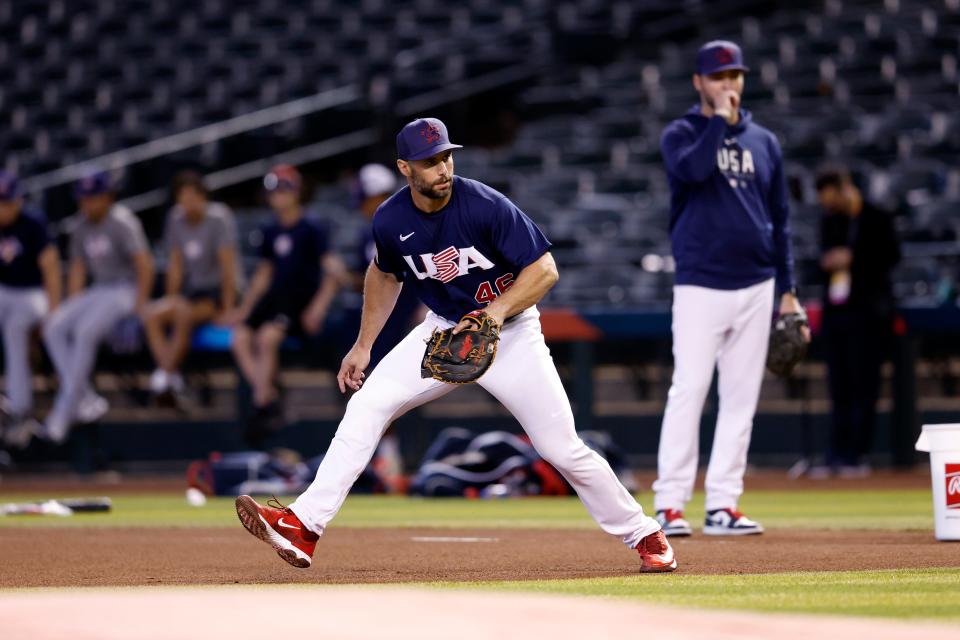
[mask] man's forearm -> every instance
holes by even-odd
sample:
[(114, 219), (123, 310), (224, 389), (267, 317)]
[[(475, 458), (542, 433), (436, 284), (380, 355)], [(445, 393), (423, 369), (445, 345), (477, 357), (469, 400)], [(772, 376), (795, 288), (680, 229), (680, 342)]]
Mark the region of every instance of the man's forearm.
[(543, 297), (557, 281), (559, 276), (555, 263), (551, 255), (547, 253), (535, 262), (524, 268), (510, 288), (487, 306), (486, 311), (500, 322), (521, 312), (539, 302)]
[(86, 270), (82, 263), (76, 262), (72, 262), (69, 267), (68, 273), (67, 292), (68, 297), (77, 294), (84, 289), (86, 278)]
[(152, 258), (147, 254), (143, 254), (136, 262), (137, 281), (136, 304), (136, 308), (141, 308), (150, 298), (153, 286), (154, 274), (154, 267)]
[(244, 313), (249, 313), (264, 294), (269, 287), (272, 276), (272, 268), (264, 263), (261, 264), (254, 273), (249, 286), (243, 298), (240, 308)]
[(391, 314), (403, 285), (391, 274), (383, 272), (372, 261), (367, 270), (364, 282), (364, 293), (361, 325), (357, 341), (357, 345), (365, 349), (370, 349)]
[(309, 305), (311, 309), (325, 316), (330, 306), (339, 287), (339, 283), (333, 275), (329, 274), (325, 274), (317, 291), (311, 300)]
[(232, 310), (236, 305), (237, 292), (236, 279), (236, 264), (235, 253), (229, 249), (221, 249), (219, 253), (219, 263), (221, 278), (221, 306), (223, 310)]
[(183, 278), (183, 268), (179, 258), (172, 256), (169, 261), (165, 281), (165, 291), (166, 295), (174, 295), (180, 292)]
[(41, 253), (39, 260), (39, 264), (42, 274), (43, 284), (48, 300), (49, 309), (53, 310), (59, 305), (62, 295), (62, 288), (61, 267), (59, 257), (55, 249), (49, 247)]

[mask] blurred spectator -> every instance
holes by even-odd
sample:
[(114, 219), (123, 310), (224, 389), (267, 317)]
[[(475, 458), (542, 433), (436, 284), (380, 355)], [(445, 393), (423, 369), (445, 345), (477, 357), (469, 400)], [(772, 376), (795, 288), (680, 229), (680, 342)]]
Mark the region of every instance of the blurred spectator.
[(253, 414), (247, 428), (248, 439), (255, 445), (266, 431), (277, 427), (282, 419), (276, 382), (279, 347), (287, 335), (318, 334), (321, 330), (343, 274), (342, 264), (329, 250), (328, 232), (316, 222), (305, 217), (300, 200), (302, 181), (297, 169), (289, 165), (277, 165), (264, 177), (264, 186), (276, 219), (263, 227), (259, 262), (242, 303), (234, 316), (238, 324), (234, 333), (232, 349), (243, 376), (253, 389)]
[[(421, 316), (415, 320), (421, 320), (426, 310), (419, 302), (412, 287), (404, 287), (401, 292), (396, 304), (383, 329), (377, 338), (371, 351), (371, 360), (368, 369), (368, 374), (376, 365), (409, 331), (417, 313)], [(367, 220), (371, 221), (379, 206), (395, 192), (397, 185), (397, 179), (394, 171), (381, 164), (367, 164), (360, 169), (355, 180), (352, 191), (355, 206)], [(365, 273), (373, 259), (376, 251), (371, 223), (362, 228), (358, 244), (358, 253), (351, 279), (354, 289), (362, 292)], [(359, 327), (359, 309), (356, 322)]]
[(165, 241), (168, 259), (165, 283), (165, 296), (148, 305), (144, 321), (148, 344), (157, 366), (150, 379), (150, 392), (170, 403), (184, 390), (184, 382), (178, 369), (188, 353), (193, 329), (200, 324), (212, 321), (222, 321), (235, 309), (238, 284), (238, 235), (233, 212), (223, 203), (210, 201), (202, 178), (197, 172), (187, 171), (176, 175), (172, 188), (175, 203), (168, 215), (165, 234)]
[(107, 402), (92, 389), (90, 378), (100, 343), (120, 320), (134, 313), (143, 314), (152, 287), (154, 266), (140, 220), (127, 207), (115, 203), (115, 188), (106, 172), (85, 175), (75, 186), (74, 193), (79, 203), (80, 217), (70, 236), (67, 287), (68, 298), (51, 316), (43, 328), (44, 340), (59, 377), (59, 391), (44, 427), (44, 436), (57, 443), (65, 440), (74, 421), (89, 422), (97, 420), (108, 410)]
[(8, 446), (24, 447), (40, 426), (32, 417), (33, 403), (29, 351), (32, 331), (38, 326), (44, 317), (58, 305), (62, 287), (59, 254), (47, 231), (45, 214), (25, 211), (17, 178), (11, 174), (0, 171), (0, 326), (2, 330), (5, 361), (5, 397), (2, 402), (3, 432)]
[(815, 181), (818, 199), (825, 212), (821, 222), (821, 268), (825, 282), (823, 332), (832, 404), (832, 433), (825, 471), (845, 476), (864, 475), (870, 471), (865, 462), (871, 446), (882, 363), (885, 358), (890, 337), (895, 306), (890, 273), (900, 258), (900, 249), (891, 218), (888, 214), (866, 202), (844, 167), (831, 167), (820, 171)]

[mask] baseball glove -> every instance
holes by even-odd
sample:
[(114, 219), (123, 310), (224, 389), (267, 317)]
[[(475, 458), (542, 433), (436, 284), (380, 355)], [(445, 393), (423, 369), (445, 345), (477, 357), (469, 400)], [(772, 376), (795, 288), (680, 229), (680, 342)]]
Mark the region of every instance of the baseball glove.
[(454, 335), (451, 328), (443, 330), (435, 329), (428, 342), (421, 366), (421, 378), (432, 378), (446, 383), (463, 384), (473, 382), (480, 378), (492, 364), (496, 353), (500, 330), (499, 325), (483, 311), (475, 311), (463, 316), (462, 320), (470, 320), (470, 325), (459, 333)]
[(802, 329), (808, 326), (806, 314), (802, 313), (786, 313), (776, 318), (770, 336), (766, 367), (773, 373), (784, 378), (789, 377), (793, 369), (806, 356), (807, 346)]

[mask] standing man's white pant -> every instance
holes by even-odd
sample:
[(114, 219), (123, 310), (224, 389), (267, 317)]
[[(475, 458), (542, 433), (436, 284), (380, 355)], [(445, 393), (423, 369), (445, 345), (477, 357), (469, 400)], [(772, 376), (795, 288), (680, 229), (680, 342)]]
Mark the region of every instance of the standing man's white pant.
[[(618, 536), (629, 548), (660, 528), (657, 522), (644, 514), (642, 508), (620, 482), (606, 461), (583, 443), (575, 431), (572, 411), (541, 331), (538, 312), (534, 306), (503, 326), (495, 362), (477, 383), (499, 400), (518, 420), (540, 455), (560, 472), (574, 488), (591, 515), (606, 532)], [(348, 404), (345, 415), (311, 485), (290, 507), (301, 521), (314, 532), (321, 533), (340, 508), (354, 482), (370, 460), (385, 429), (394, 420), (409, 410), (455, 390), (456, 386), (420, 377), (420, 365), (426, 342), (435, 327), (446, 328), (454, 325), (430, 312), (422, 322), (383, 359)]]
[(713, 446), (705, 482), (706, 510), (735, 508), (743, 490), (743, 480), (752, 427), (765, 367), (774, 300), (774, 283), (773, 279), (739, 290), (720, 290), (688, 285), (675, 286), (672, 319), (674, 371), (662, 426), (658, 457), (658, 478), (653, 485), (656, 510), (682, 509), (693, 493), (699, 455), (699, 429), (703, 406), (712, 381), (715, 365), (718, 370), (719, 408)]

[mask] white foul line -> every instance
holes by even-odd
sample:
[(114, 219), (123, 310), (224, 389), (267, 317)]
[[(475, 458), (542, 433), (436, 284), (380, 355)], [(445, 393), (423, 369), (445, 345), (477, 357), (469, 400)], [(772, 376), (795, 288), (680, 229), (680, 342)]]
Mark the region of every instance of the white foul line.
[(438, 537), (416, 536), (410, 539), (415, 542), (452, 542), (475, 543), (498, 542), (499, 538), (481, 537)]

